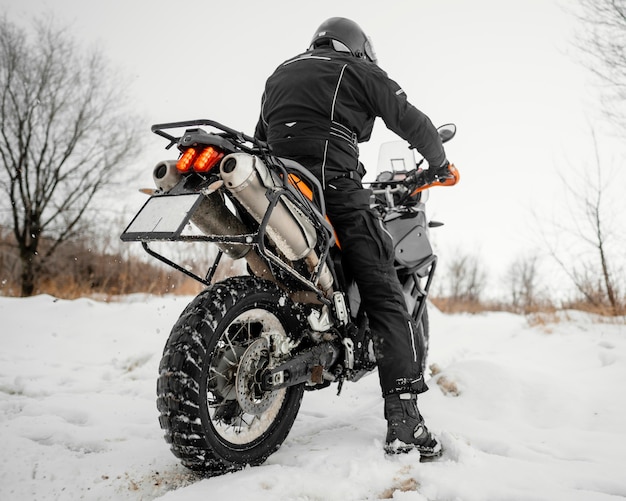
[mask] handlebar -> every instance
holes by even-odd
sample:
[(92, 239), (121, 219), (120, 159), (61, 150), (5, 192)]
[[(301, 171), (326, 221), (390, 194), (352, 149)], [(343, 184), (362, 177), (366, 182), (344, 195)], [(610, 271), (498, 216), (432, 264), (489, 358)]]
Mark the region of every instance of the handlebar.
[[(374, 194), (395, 193), (403, 193), (418, 188), (417, 184), (420, 175), (423, 171), (417, 167), (422, 163), (420, 162), (416, 164), (416, 168), (408, 173), (404, 179), (395, 179), (387, 181), (382, 181), (378, 180), (370, 183), (370, 188)], [(374, 188), (375, 184), (381, 187), (379, 188)]]
[[(399, 185), (397, 181), (395, 187), (391, 187), (391, 184), (387, 184), (387, 186), (379, 189), (375, 188), (370, 188), (374, 195), (383, 195), (386, 193), (396, 194), (397, 193), (405, 193), (409, 191), (408, 187), (406, 185), (400, 184)], [(380, 182), (375, 184), (381, 184)]]
[[(371, 189), (375, 195), (388, 194), (386, 195), (396, 194), (405, 195), (404, 200), (408, 199), (418, 194), (424, 190), (437, 186), (454, 186), (460, 179), (460, 175), (454, 164), (448, 164), (445, 168), (435, 169), (430, 168), (427, 170), (420, 169), (418, 163), (417, 168), (409, 172), (404, 179), (396, 179), (387, 181), (383, 180), (374, 181), (371, 185)], [(377, 185), (381, 187), (374, 187)]]

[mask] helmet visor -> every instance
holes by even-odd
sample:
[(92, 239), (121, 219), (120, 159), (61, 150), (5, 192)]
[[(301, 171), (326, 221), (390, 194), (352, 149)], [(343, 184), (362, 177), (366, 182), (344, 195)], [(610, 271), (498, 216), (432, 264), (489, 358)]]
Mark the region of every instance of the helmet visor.
[(372, 41), (370, 37), (367, 37), (365, 42), (364, 45), (364, 50), (366, 58), (370, 61), (376, 64), (378, 63), (377, 58)]

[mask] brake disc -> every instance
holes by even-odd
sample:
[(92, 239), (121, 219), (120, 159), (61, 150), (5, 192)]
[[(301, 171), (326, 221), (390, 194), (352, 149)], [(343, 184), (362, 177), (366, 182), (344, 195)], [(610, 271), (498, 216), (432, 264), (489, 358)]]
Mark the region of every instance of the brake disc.
[(219, 358), (218, 363), (212, 371), (212, 375), (213, 385), (212, 389), (223, 400), (233, 400), (236, 398), (235, 381), (238, 361), (245, 352), (245, 347), (236, 345), (235, 347), (231, 345)]
[(269, 348), (267, 339), (262, 337), (251, 343), (243, 355), (240, 360), (235, 382), (237, 401), (244, 412), (258, 416), (266, 412), (278, 395), (278, 391), (263, 391), (261, 388), (261, 383), (260, 379), (262, 372), (267, 366), (269, 362)]

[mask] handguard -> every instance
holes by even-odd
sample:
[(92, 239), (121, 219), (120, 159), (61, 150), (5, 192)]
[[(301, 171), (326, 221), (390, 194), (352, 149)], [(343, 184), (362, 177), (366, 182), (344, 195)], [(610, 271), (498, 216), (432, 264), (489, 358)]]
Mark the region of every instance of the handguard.
[(433, 187), (440, 186), (452, 186), (458, 183), (460, 179), (460, 173), (454, 164), (450, 163), (446, 169), (437, 169), (433, 178), (429, 180), (430, 176), (427, 176), (428, 170), (420, 170), (417, 174), (417, 187), (411, 192), (410, 196), (413, 196), (420, 192)]

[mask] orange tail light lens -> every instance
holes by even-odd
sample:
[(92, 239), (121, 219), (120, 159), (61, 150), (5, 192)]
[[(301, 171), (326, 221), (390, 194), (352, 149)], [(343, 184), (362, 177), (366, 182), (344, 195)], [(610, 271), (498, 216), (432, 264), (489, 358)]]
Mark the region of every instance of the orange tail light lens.
[(211, 170), (223, 157), (224, 153), (210, 146), (204, 149), (197, 158), (194, 163), (193, 167), (196, 172), (207, 172)]
[(177, 162), (177, 170), (182, 173), (187, 173), (192, 169), (197, 172), (208, 172), (223, 158), (224, 154), (223, 152), (211, 146), (209, 146), (200, 151), (196, 148), (191, 147), (186, 150)]
[(178, 160), (176, 166), (178, 171), (184, 173), (188, 172), (194, 163), (194, 162), (198, 156), (199, 152), (194, 148), (188, 148)]

